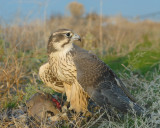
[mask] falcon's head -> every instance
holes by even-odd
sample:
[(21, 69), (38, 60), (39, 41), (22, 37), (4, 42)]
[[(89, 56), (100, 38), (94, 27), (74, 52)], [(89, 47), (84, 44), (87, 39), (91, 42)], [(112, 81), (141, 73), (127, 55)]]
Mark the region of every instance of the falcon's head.
[(51, 35), (49, 39), (47, 49), (48, 53), (56, 52), (60, 51), (64, 51), (67, 52), (71, 50), (73, 46), (72, 44), (74, 40), (76, 40), (81, 41), (81, 40), (80, 36), (74, 33), (70, 30), (66, 29), (60, 29), (51, 34)]

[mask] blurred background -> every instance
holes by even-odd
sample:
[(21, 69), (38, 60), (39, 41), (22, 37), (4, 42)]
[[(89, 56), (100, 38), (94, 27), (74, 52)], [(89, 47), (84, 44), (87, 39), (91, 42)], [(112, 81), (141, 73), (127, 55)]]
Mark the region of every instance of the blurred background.
[[(132, 1), (126, 0), (76, 0), (77, 1), (69, 0), (0, 0), (0, 90), (1, 101), (0, 108), (11, 108), (20, 104), (23, 99), (23, 103), (35, 92), (40, 89), (44, 91), (48, 90), (43, 85), (38, 76), (39, 67), (43, 64), (47, 62), (47, 55), (46, 48), (49, 36), (54, 31), (60, 28), (66, 28), (71, 29), (82, 37), (82, 42), (77, 44), (85, 49), (90, 50), (96, 54), (116, 72), (120, 76), (123, 78), (127, 78), (131, 86), (126, 86), (131, 89), (133, 94), (136, 93), (137, 97), (146, 97), (152, 95), (155, 90), (160, 90), (158, 86), (156, 86), (157, 88), (150, 89), (151, 92), (146, 93), (142, 93), (144, 86), (142, 83), (138, 83), (142, 88), (138, 92), (136, 87), (134, 87), (137, 83), (137, 78), (143, 81), (151, 82), (154, 78), (156, 83), (158, 78), (159, 81), (160, 68), (159, 70), (160, 60), (160, 0), (136, 0)], [(150, 106), (158, 97), (151, 98), (145, 100)], [(147, 83), (145, 87), (151, 87)], [(156, 91), (157, 95), (160, 92)], [(127, 74), (128, 76), (122, 77)]]

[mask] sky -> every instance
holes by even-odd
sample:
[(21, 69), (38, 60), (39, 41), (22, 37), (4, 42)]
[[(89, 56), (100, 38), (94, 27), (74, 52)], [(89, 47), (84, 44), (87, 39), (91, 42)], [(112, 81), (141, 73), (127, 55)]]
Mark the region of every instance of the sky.
[[(160, 0), (76, 0), (78, 2), (84, 5), (85, 9), (85, 14), (92, 12), (95, 12), (99, 14), (101, 9), (102, 9), (102, 11), (103, 15), (110, 16), (121, 14), (123, 16), (127, 18), (132, 18), (138, 16), (142, 16), (142, 18), (146, 19), (159, 20), (160, 22)], [(66, 8), (69, 3), (75, 1), (73, 0), (0, 0), (0, 19), (2, 19), (7, 22), (13, 19), (19, 16), (25, 19), (33, 20), (34, 19), (43, 19), (46, 17), (48, 17), (53, 14), (55, 15), (59, 14), (64, 15), (69, 15), (69, 13), (67, 9)], [(102, 8), (100, 5), (100, 1), (102, 2)]]

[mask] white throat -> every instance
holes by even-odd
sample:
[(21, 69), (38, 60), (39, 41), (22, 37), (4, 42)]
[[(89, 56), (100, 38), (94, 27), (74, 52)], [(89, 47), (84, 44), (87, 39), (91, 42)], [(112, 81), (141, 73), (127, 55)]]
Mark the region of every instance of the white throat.
[(63, 54), (65, 54), (69, 52), (73, 47), (73, 44), (71, 43), (68, 44), (64, 46), (64, 48), (59, 52), (63, 52)]

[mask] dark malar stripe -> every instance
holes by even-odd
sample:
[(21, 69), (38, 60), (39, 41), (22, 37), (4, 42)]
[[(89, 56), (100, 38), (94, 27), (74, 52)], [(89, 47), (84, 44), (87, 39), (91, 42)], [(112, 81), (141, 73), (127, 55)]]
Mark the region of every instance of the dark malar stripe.
[(64, 48), (64, 46), (70, 43), (71, 37), (70, 37), (68, 41), (68, 42), (65, 43), (60, 46), (63, 48)]

